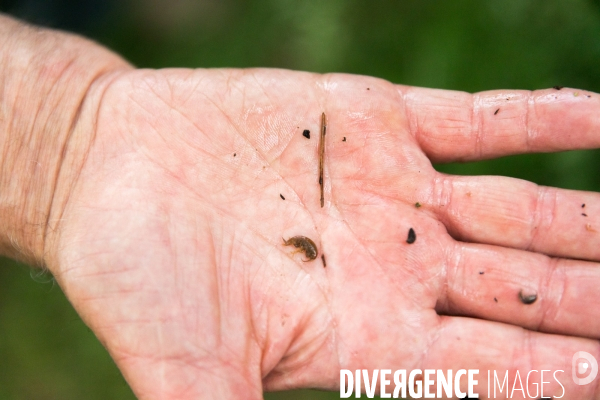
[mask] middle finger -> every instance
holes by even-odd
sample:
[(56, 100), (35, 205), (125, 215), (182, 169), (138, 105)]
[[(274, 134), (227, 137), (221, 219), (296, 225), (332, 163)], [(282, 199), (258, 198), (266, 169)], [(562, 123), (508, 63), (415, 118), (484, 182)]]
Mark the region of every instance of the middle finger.
[(486, 176), (468, 177), (437, 174), (433, 180), (426, 204), (445, 225), (451, 235), (456, 239), (472, 242), (490, 244), (528, 250), (556, 256), (600, 261), (600, 194), (596, 193), (544, 187), (519, 179), (496, 176)]

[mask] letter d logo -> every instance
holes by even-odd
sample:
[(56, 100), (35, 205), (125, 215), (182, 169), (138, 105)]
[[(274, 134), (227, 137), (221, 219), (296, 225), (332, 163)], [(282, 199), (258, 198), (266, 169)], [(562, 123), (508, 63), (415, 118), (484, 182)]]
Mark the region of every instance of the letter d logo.
[[(588, 353), (583, 351), (579, 351), (574, 354), (572, 360), (572, 377), (575, 384), (580, 385), (586, 385), (593, 381), (596, 377), (598, 373), (598, 364), (596, 359), (592, 355)], [(590, 372), (588, 376), (584, 377), (588, 372)]]

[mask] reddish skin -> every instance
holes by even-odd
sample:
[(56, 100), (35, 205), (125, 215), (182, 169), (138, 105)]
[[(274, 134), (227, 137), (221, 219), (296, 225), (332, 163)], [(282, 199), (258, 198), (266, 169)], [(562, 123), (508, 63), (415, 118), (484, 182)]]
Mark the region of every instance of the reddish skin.
[[(479, 388), (486, 388), (486, 369), (521, 371), (522, 378), (531, 369), (562, 369), (568, 398), (597, 399), (600, 393), (595, 385), (575, 386), (570, 379), (570, 358), (575, 351), (586, 351), (599, 356), (600, 327), (600, 233), (600, 195), (553, 189), (505, 177), (454, 177), (435, 172), (430, 162), (478, 160), (516, 153), (599, 147), (600, 96), (573, 96), (572, 90), (500, 91), (472, 94), (398, 86), (378, 79), (347, 75), (324, 75), (276, 70), (197, 70), (123, 71), (89, 92), (75, 131), (94, 138), (86, 151), (83, 167), (60, 176), (77, 176), (58, 186), (68, 200), (64, 207), (53, 206), (45, 259), (76, 309), (104, 343), (139, 399), (262, 398), (262, 391), (312, 386), (339, 391), (339, 369), (479, 368)], [(327, 250), (327, 269), (288, 256), (280, 241), (292, 231), (303, 231)], [(324, 209), (319, 203), (317, 143), (296, 135), (298, 125), (318, 132), (322, 110), (328, 118)], [(538, 293), (538, 301), (527, 306), (518, 301), (519, 290)], [(408, 226), (419, 231), (418, 242), (405, 244)], [(583, 223), (576, 219), (584, 202), (589, 216)], [(559, 385), (548, 385), (546, 395), (562, 393)], [(493, 111), (502, 105), (502, 118), (493, 118)], [(587, 261), (551, 258), (544, 254)], [(284, 188), (288, 201), (278, 199)]]

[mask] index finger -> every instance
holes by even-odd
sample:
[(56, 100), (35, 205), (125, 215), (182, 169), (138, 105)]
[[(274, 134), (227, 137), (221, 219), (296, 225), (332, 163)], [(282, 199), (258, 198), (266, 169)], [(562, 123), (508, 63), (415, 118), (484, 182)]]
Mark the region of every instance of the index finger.
[(472, 161), (530, 152), (549, 152), (600, 147), (600, 95), (583, 90), (559, 87), (535, 91), (511, 90), (496, 90), (471, 94), (465, 92), (398, 86), (398, 90), (403, 99), (410, 131), (432, 162)]

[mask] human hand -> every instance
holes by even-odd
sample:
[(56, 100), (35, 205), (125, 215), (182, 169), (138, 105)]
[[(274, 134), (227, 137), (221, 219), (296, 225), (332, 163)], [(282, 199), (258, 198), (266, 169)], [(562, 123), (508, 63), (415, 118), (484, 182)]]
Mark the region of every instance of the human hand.
[[(277, 70), (139, 70), (117, 74), (104, 90), (91, 91), (76, 123), (74, 138), (86, 138), (72, 150), (86, 160), (80, 169), (66, 170), (58, 188), (65, 200), (53, 206), (46, 245), (46, 262), (72, 303), (110, 352), (139, 399), (262, 398), (262, 391), (300, 387), (339, 388), (339, 369), (463, 369), (496, 370), (565, 369), (575, 351), (584, 350), (597, 355), (600, 326), (599, 291), (600, 200), (597, 194), (538, 187), (531, 183), (503, 177), (453, 177), (436, 172), (430, 162), (467, 161), (516, 153), (598, 147), (600, 96), (574, 90), (496, 91), (476, 95), (398, 86), (373, 78), (344, 75), (319, 75)], [(325, 206), (320, 208), (317, 152), (321, 111), (328, 115), (325, 155)], [(281, 241), (295, 235), (307, 236), (316, 243), (320, 255), (310, 263)], [(589, 399), (599, 396), (593, 386), (577, 386), (565, 379), (566, 393), (572, 398)], [(521, 302), (519, 293), (537, 296), (532, 305)], [(407, 244), (408, 229), (416, 231), (416, 242)], [(301, 135), (304, 129), (311, 130), (310, 141)]]

